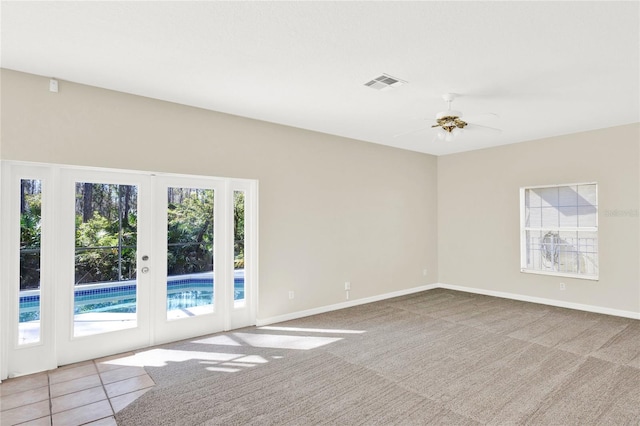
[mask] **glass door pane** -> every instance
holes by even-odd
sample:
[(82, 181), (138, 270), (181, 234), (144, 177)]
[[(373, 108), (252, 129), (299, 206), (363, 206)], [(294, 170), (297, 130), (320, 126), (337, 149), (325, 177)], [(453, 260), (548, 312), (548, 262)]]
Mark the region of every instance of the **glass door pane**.
[(235, 190), (233, 194), (234, 206), (233, 205), (234, 227), (234, 307), (242, 307), (245, 303), (245, 191)]
[(137, 286), (136, 275), (138, 196), (138, 187), (134, 185), (107, 184), (90, 182), (75, 182), (75, 274), (74, 297), (74, 336), (83, 336), (136, 327), (137, 323)]
[(41, 308), (40, 290), (41, 272), (41, 230), (42, 186), (40, 180), (20, 179), (20, 246), (19, 253), (20, 265), (19, 298), (18, 344), (22, 345), (41, 342), (41, 318), (40, 314)]
[(186, 318), (214, 312), (214, 190), (188, 187), (167, 187), (167, 294), (166, 305), (167, 319)]

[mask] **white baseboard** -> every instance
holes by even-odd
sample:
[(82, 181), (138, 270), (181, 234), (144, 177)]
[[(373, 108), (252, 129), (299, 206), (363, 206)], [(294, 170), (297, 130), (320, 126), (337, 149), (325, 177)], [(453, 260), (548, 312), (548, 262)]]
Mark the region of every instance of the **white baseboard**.
[(478, 294), (516, 300), (541, 304), (552, 306), (572, 309), (622, 317), (634, 319), (640, 319), (640, 312), (627, 311), (591, 305), (581, 304), (557, 300), (517, 294), (469, 287), (438, 283), (436, 287), (447, 289)]
[(504, 292), (440, 283), (435, 283), (369, 297), (320, 307), (262, 319), (257, 319), (256, 326), (264, 326), (285, 321), (291, 320), (351, 307), (401, 296), (433, 289), (441, 288), (508, 299), (535, 303), (590, 312), (634, 319), (640, 319), (640, 312), (627, 311), (591, 305), (581, 304), (557, 300)]
[(379, 301), (405, 295), (433, 289), (438, 288), (439, 284), (430, 284), (383, 294), (360, 299), (357, 299), (321, 307), (304, 310), (267, 318), (256, 320), (256, 326), (264, 326), (281, 322), (319, 314), (360, 305)]

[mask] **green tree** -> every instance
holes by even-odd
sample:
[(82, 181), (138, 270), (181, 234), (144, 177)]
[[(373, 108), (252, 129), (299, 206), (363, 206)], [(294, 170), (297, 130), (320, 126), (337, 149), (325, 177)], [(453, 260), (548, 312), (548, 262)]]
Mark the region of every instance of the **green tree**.
[(244, 268), (245, 232), (245, 193), (242, 191), (235, 191), (234, 194), (234, 268)]
[(117, 281), (135, 278), (136, 272), (137, 216), (137, 186), (126, 185), (84, 183), (76, 183), (76, 284), (109, 281)]
[[(96, 210), (89, 221), (83, 223), (80, 215), (76, 215), (76, 283), (83, 283), (113, 281), (125, 279), (135, 278), (136, 250), (135, 215), (129, 215), (127, 222), (122, 224), (122, 232), (118, 219), (109, 221)], [(119, 259), (118, 252), (122, 246), (121, 258)], [(118, 269), (120, 259), (121, 270)], [(121, 238), (122, 244), (118, 244)]]
[(20, 289), (22, 290), (39, 288), (40, 278), (41, 226), (41, 195), (39, 191), (36, 193), (23, 195), (23, 205), (20, 217)]
[(203, 272), (213, 271), (214, 194), (213, 190), (197, 190), (182, 188), (172, 188), (169, 193), (168, 212), (168, 275), (174, 275)]

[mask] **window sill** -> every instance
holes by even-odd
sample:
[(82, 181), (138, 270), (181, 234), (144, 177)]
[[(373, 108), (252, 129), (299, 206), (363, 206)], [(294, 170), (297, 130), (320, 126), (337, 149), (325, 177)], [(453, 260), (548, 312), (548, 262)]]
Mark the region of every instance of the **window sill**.
[(552, 276), (571, 278), (578, 279), (594, 281), (599, 281), (599, 276), (595, 275), (581, 275), (568, 273), (554, 272), (542, 271), (525, 269), (521, 269), (521, 273), (525, 273), (532, 274)]

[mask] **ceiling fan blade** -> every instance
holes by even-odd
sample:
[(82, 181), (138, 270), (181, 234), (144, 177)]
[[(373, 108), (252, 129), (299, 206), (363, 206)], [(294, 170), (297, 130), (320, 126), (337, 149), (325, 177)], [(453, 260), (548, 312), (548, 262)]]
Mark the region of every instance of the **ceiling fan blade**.
[(423, 126), (423, 127), (416, 129), (411, 130), (406, 132), (398, 133), (400, 134), (393, 135), (393, 139), (394, 138), (405, 136), (423, 131), (433, 126)]
[(465, 128), (465, 132), (467, 130), (472, 130), (487, 131), (495, 133), (501, 133), (502, 129), (486, 126), (470, 123), (469, 122)]
[(471, 122), (483, 121), (492, 120), (499, 118), (498, 114), (487, 112), (482, 113), (472, 114), (468, 115), (464, 115), (461, 117), (464, 121)]

